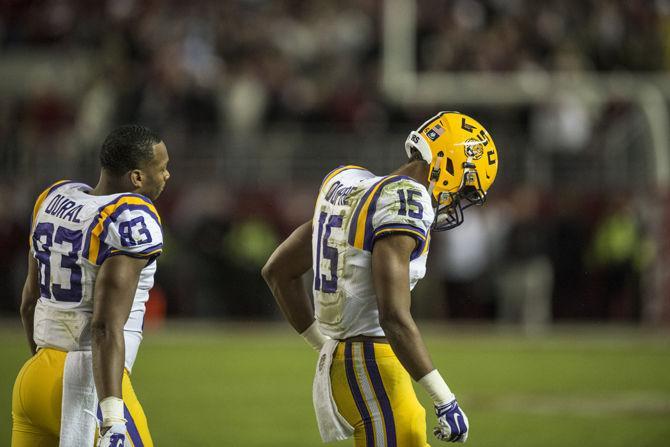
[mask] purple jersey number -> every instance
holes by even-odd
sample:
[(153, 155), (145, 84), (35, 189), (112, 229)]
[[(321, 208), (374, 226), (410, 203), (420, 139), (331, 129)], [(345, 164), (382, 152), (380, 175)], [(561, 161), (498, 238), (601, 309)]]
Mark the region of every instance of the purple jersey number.
[(40, 297), (51, 299), (51, 286), (50, 282), (51, 274), (50, 256), (53, 243), (53, 237), (54, 225), (51, 223), (40, 223), (35, 226), (33, 233), (33, 245), (35, 253), (35, 257), (39, 265), (38, 271), (39, 275)]
[(400, 203), (400, 208), (397, 214), (404, 216), (408, 216), (415, 219), (423, 219), (423, 207), (420, 201), (414, 200), (415, 196), (421, 197), (421, 191), (413, 189), (406, 190), (397, 190)]
[[(139, 216), (128, 221), (121, 222), (119, 225), (119, 229), (121, 244), (125, 247), (135, 246), (152, 242), (152, 238), (143, 217)], [(142, 236), (141, 240), (136, 240), (133, 236), (133, 229), (139, 225), (138, 234)]]
[[(341, 228), (343, 223), (342, 216), (338, 215), (333, 215), (329, 217), (326, 212), (320, 212), (317, 236), (317, 250), (315, 266), (315, 272), (314, 289), (327, 293), (333, 293), (337, 291), (337, 270), (339, 255), (337, 249), (328, 245), (328, 239), (329, 239), (333, 228)], [(322, 256), (330, 261), (330, 280), (325, 275), (321, 273), (320, 267)]]
[[(82, 231), (59, 227), (56, 231), (52, 223), (38, 223), (33, 233), (33, 245), (35, 252), (35, 257), (39, 265), (40, 296), (48, 299), (52, 298), (58, 301), (69, 302), (79, 302), (82, 298), (82, 271), (77, 262), (82, 245), (83, 235)], [(70, 270), (70, 288), (65, 288), (60, 284), (51, 284), (51, 253), (53, 244), (57, 244), (64, 248), (66, 243), (70, 245), (70, 250), (61, 254), (60, 268)]]

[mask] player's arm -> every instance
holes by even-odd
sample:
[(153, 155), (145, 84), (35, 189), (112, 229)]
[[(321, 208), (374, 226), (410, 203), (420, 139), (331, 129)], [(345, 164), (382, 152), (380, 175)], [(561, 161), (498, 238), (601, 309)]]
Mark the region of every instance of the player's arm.
[(125, 423), (122, 396), (122, 384), (125, 356), (124, 326), (129, 316), (142, 269), (146, 266), (148, 260), (122, 255), (110, 257), (103, 262), (96, 279), (93, 302), (92, 333), (92, 350), (94, 378), (101, 409), (103, 414), (103, 429), (112, 425)]
[(439, 373), (434, 367), (425, 344), (410, 312), (411, 298), (409, 276), (409, 266), (411, 253), (416, 247), (416, 239), (406, 234), (397, 234), (378, 239), (375, 243), (372, 254), (372, 267), (373, 281), (378, 303), (380, 323), (393, 350), (401, 363), (413, 378), (425, 388), (434, 401), (439, 424), (433, 432), (441, 440), (457, 442), (464, 442), (467, 438), (468, 421), (466, 416), (460, 409), (453, 394)]
[(398, 234), (378, 239), (373, 247), (372, 260), (372, 267), (374, 286), (378, 303), (380, 323), (397, 357), (415, 381), (419, 380), (434, 369), (433, 365), (424, 342), (410, 312), (411, 299), (409, 277), (409, 265), (411, 253), (416, 248), (416, 241), (413, 237), (403, 234)]
[(34, 355), (37, 349), (34, 339), (34, 314), (36, 305), (40, 295), (39, 287), (38, 268), (37, 262), (30, 252), (28, 258), (28, 270), (22, 293), (22, 297), (20, 309), (21, 319), (31, 352)]
[(318, 330), (314, 317), (314, 309), (302, 279), (303, 274), (311, 268), (312, 258), (311, 246), (312, 224), (310, 220), (299, 227), (275, 250), (266, 263), (262, 270), (262, 275), (272, 292), (283, 314), (295, 330), (302, 335), (313, 348), (320, 349), (326, 339)]

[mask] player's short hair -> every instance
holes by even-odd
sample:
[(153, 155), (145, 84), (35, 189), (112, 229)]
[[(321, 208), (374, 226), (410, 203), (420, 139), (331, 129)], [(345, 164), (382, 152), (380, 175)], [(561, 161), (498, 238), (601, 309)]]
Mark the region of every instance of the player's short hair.
[(407, 162), (408, 164), (413, 162), (416, 161), (425, 161), (419, 151), (413, 148), (411, 150), (411, 155), (408, 160)]
[(107, 137), (102, 145), (100, 153), (100, 160), (102, 168), (114, 175), (120, 176), (134, 169), (141, 168), (154, 157), (153, 146), (163, 141), (152, 130), (140, 125), (124, 125), (113, 130)]

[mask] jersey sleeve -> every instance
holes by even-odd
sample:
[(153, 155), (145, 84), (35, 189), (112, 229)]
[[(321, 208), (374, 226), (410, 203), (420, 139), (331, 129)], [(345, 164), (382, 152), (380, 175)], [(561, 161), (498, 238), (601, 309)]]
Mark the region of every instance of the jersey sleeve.
[(114, 221), (109, 224), (107, 233), (103, 241), (109, 248), (108, 256), (125, 255), (138, 258), (154, 259), (161, 254), (163, 245), (162, 228), (157, 214), (147, 207), (139, 205), (125, 207)]
[(411, 259), (419, 257), (424, 251), (434, 219), (434, 213), (430, 197), (425, 187), (408, 178), (402, 178), (396, 181), (389, 181), (380, 189), (380, 193), (376, 203), (376, 209), (372, 221), (372, 233), (373, 244), (378, 239), (395, 234), (406, 234), (415, 238), (417, 242), (416, 248), (412, 254)]
[(109, 256), (124, 255), (139, 258), (145, 258), (151, 262), (162, 253), (163, 238), (160, 218), (153, 204), (145, 197), (134, 194), (128, 194), (117, 198), (113, 201), (101, 207), (97, 218), (93, 221), (88, 231), (83, 256), (94, 264), (101, 265)]

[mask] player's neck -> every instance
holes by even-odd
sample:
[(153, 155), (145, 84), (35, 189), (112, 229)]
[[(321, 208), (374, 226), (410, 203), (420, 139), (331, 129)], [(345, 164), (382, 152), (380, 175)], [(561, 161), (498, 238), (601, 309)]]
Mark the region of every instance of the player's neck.
[(101, 173), (99, 180), (97, 184), (89, 193), (89, 194), (97, 196), (108, 195), (120, 193), (133, 192), (130, 188), (118, 179), (113, 178), (103, 173)]
[(405, 164), (390, 174), (395, 175), (400, 175), (407, 176), (412, 178), (419, 183), (425, 185), (423, 186), (428, 186), (428, 182), (429, 164), (421, 160), (416, 160)]

